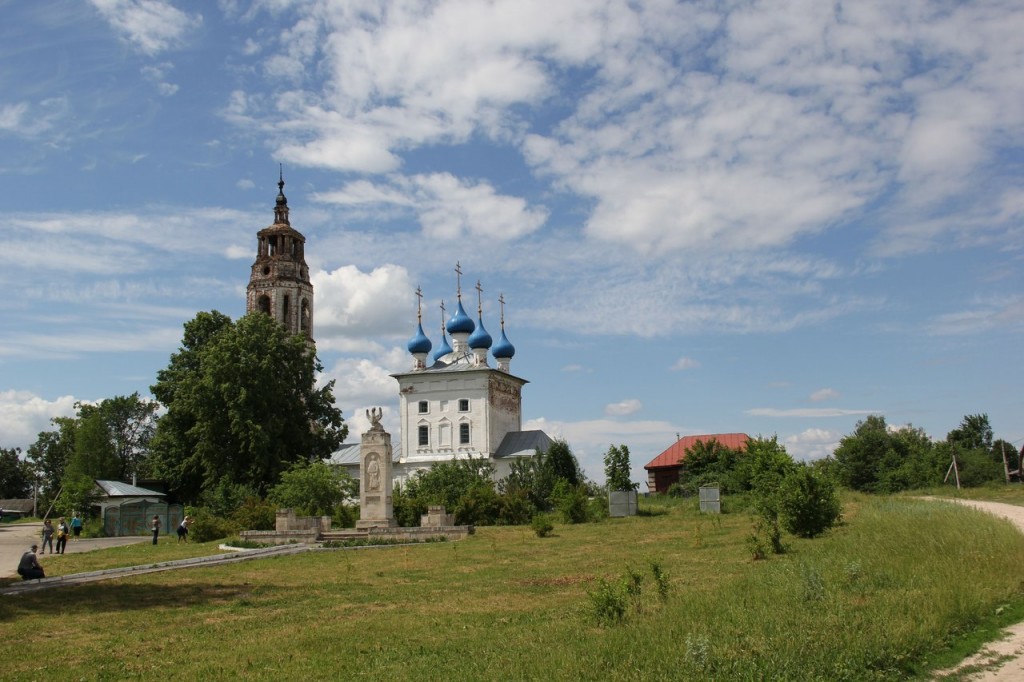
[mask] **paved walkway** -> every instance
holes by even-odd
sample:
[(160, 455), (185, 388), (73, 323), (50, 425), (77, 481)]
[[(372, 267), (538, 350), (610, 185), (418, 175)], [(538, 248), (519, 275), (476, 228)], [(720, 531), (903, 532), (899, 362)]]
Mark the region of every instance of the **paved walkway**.
[[(8, 523), (0, 524), (0, 577), (11, 577), (17, 575), (16, 568), (21, 557), (33, 543), (41, 546), (42, 522), (12, 524)], [(111, 547), (138, 543), (151, 540), (151, 536), (131, 536), (127, 537), (69, 539), (65, 553), (78, 553)], [(60, 556), (47, 554), (38, 556), (45, 571), (53, 562), (60, 562)]]

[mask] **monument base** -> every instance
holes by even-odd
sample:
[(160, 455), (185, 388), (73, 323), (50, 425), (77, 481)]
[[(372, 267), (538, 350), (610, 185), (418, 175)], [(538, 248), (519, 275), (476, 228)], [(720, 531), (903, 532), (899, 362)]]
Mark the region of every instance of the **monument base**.
[(394, 519), (385, 519), (361, 519), (356, 522), (355, 528), (359, 530), (379, 528), (394, 528), (398, 527), (397, 521)]

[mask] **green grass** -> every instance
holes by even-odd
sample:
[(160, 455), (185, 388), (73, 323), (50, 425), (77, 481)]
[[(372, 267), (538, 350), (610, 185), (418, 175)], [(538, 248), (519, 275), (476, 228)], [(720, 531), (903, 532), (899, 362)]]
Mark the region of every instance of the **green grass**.
[[(790, 553), (752, 563), (746, 544), (752, 520), (742, 513), (702, 517), (693, 501), (657, 504), (658, 514), (575, 526), (556, 526), (553, 537), (539, 539), (529, 527), (480, 528), (466, 541), (309, 553), (222, 566), (174, 571), (0, 598), (2, 679), (371, 678), (441, 680), (545, 679), (550, 680), (787, 679), (857, 680), (905, 678), (946, 663), (978, 643), (974, 633), (1020, 615), (1024, 601), (1018, 570), (1024, 559), (1024, 539), (1010, 525), (970, 509), (907, 499), (847, 496), (844, 525), (814, 541), (789, 539)], [(630, 567), (645, 575), (641, 598), (619, 625), (602, 626), (594, 619), (589, 595), (601, 580), (618, 581)], [(153, 547), (141, 545), (97, 553), (132, 562)], [(648, 567), (653, 560), (667, 574), (668, 598), (662, 602)], [(160, 546), (159, 551), (198, 551), (203, 545)]]

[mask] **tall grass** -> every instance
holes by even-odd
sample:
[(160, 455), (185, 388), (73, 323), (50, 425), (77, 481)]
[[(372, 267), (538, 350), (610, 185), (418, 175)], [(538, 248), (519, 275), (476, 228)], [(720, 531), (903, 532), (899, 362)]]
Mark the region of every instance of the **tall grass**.
[[(701, 516), (690, 501), (662, 506), (663, 513), (577, 526), (557, 526), (552, 537), (539, 539), (529, 528), (481, 528), (466, 541), (354, 551), (338, 550), (215, 567), (156, 574), (0, 599), (0, 677), (5, 679), (242, 678), (269, 679), (371, 677), (432, 680), (893, 679), (922, 672), (963, 635), (990, 621), (1001, 606), (1012, 612), (1024, 603), (1016, 570), (1024, 559), (1024, 539), (1007, 524), (970, 509), (923, 501), (846, 497), (845, 524), (819, 540), (790, 540), (790, 553), (752, 563), (745, 543), (752, 522), (748, 515)], [(602, 582), (642, 572), (641, 596), (616, 625), (601, 625), (593, 616), (590, 595)], [(664, 601), (648, 567), (654, 563), (666, 578)]]

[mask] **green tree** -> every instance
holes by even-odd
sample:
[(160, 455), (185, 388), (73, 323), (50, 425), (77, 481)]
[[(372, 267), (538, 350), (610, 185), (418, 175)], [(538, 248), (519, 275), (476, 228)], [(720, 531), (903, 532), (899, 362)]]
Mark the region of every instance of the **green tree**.
[(619, 446), (611, 445), (604, 456), (606, 484), (607, 489), (613, 491), (636, 491), (640, 485), (631, 481), (630, 451), (625, 444)]
[(296, 462), (290, 469), (282, 473), (280, 482), (269, 491), (268, 499), (279, 507), (296, 509), (298, 514), (319, 516), (332, 514), (337, 506), (347, 499), (358, 497), (358, 482), (345, 472), (322, 462)]
[(27, 457), (39, 486), (39, 505), (44, 508), (52, 502), (61, 486), (65, 473), (65, 469), (73, 454), (75, 446), (75, 434), (78, 424), (78, 419), (69, 417), (58, 417), (50, 420), (57, 430), (39, 432), (36, 442), (27, 449)]
[(718, 483), (723, 492), (738, 492), (748, 487), (748, 482), (743, 479), (741, 461), (745, 458), (741, 451), (727, 447), (713, 438), (706, 441), (698, 441), (687, 450), (682, 460), (683, 465), (679, 482), (691, 493), (695, 493), (701, 485), (708, 483)]
[(158, 402), (142, 398), (137, 392), (129, 396), (117, 396), (102, 401), (98, 407), (103, 419), (107, 426), (112, 448), (119, 465), (119, 479), (135, 481), (138, 477), (148, 475), (148, 466), (149, 444), (155, 430)]
[(958, 427), (947, 434), (947, 441), (961, 450), (973, 450), (977, 449), (991, 452), (993, 441), (993, 432), (987, 414), (965, 415)]
[(20, 457), (20, 448), (0, 448), (0, 498), (11, 499), (27, 498), (32, 495), (33, 479), (31, 466)]
[(800, 537), (813, 538), (830, 528), (841, 518), (841, 506), (838, 495), (831, 481), (815, 472), (813, 468), (800, 464), (786, 476), (782, 483), (779, 493), (779, 516), (785, 529), (789, 532)]
[(551, 444), (542, 459), (542, 467), (556, 480), (564, 480), (572, 486), (576, 486), (583, 482), (583, 476), (578, 461), (565, 440), (558, 439)]
[(884, 416), (879, 415), (870, 415), (864, 420), (858, 422), (853, 434), (843, 437), (834, 453), (837, 477), (842, 485), (855, 490), (874, 492), (878, 489), (879, 475), (888, 457), (890, 448), (890, 437)]
[(120, 480), (123, 469), (115, 451), (109, 426), (101, 409), (97, 406), (79, 403), (78, 422), (74, 438), (74, 449), (66, 467), (65, 482), (70, 477), (75, 478)]
[(322, 367), (302, 335), (293, 336), (268, 316), (257, 312), (243, 317), (236, 323), (216, 312), (200, 314), (186, 325), (181, 349), (171, 357), (169, 367), (159, 372), (152, 393), (168, 410), (159, 420), (151, 446), (155, 473), (166, 478), (185, 500), (197, 500), (202, 487), (215, 485), (220, 478), (251, 486), (261, 494), (277, 483), (283, 472), (296, 462), (324, 460), (343, 442), (348, 430), (333, 400), (333, 381), (316, 386)]

